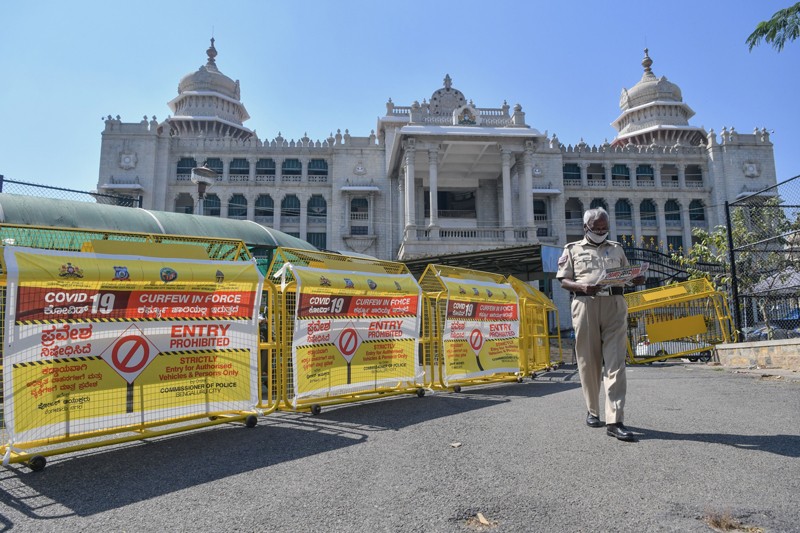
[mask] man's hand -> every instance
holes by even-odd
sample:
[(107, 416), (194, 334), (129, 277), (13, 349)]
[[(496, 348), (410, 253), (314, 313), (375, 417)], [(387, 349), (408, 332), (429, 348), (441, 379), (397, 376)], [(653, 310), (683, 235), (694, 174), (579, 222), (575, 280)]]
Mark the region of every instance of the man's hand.
[(604, 289), (605, 287), (598, 285), (585, 284), (583, 287), (584, 287), (583, 292), (591, 296), (595, 295), (599, 291)]

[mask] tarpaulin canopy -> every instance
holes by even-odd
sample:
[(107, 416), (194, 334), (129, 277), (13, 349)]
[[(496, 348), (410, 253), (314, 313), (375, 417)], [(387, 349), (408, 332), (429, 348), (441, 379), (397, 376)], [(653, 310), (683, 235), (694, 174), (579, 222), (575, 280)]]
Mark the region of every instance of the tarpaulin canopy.
[(0, 222), (12, 224), (65, 228), (97, 229), (101, 230), (173, 235), (217, 237), (242, 240), (248, 247), (265, 248), (283, 247), (316, 250), (314, 246), (303, 240), (261, 225), (252, 221), (158, 211), (93, 203), (0, 193)]

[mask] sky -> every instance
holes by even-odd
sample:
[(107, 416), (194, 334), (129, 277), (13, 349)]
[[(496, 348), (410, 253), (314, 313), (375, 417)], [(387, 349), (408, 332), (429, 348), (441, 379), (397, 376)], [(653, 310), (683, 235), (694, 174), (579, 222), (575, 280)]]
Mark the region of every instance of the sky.
[(599, 145), (616, 134), (610, 123), (618, 117), (620, 92), (641, 80), (643, 49), (648, 47), (654, 74), (680, 86), (685, 101), (696, 113), (689, 123), (719, 132), (724, 126), (748, 134), (758, 127), (772, 132), (778, 182), (800, 174), (800, 39), (778, 52), (765, 43), (749, 52), (745, 40), (757, 24), (792, 1), (719, 0), (618, 3), (583, 0), (406, 1), (346, 0), (261, 1), (147, 0), (123, 3), (104, 0), (8, 0), (0, 6), (2, 41), (0, 56), (0, 172), (5, 178), (88, 191), (97, 187), (103, 117), (119, 115), (124, 122), (139, 122), (144, 115), (163, 121), (171, 112), (166, 104), (176, 96), (179, 79), (205, 65), (209, 39), (214, 35), (219, 71), (241, 83), (241, 99), (251, 117), (245, 124), (262, 139), (308, 137), (323, 140), (338, 129), (366, 137), (385, 113), (388, 98), (401, 107), (427, 98), (443, 84), (444, 75), (479, 108), (521, 104), (529, 126), (559, 138), (562, 143)]

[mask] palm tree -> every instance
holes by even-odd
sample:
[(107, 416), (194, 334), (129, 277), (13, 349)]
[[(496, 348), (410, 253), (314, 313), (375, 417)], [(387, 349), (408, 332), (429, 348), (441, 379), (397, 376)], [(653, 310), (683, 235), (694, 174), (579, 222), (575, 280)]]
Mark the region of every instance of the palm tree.
[(781, 51), (787, 42), (795, 41), (800, 35), (800, 1), (794, 5), (776, 12), (769, 20), (760, 22), (753, 33), (746, 40), (750, 51), (761, 42), (762, 39), (773, 46), (777, 51)]

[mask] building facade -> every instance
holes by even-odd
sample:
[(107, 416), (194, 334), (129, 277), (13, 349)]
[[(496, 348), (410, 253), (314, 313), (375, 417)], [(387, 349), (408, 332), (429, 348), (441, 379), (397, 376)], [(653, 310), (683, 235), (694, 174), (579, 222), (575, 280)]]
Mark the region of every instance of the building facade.
[[(691, 246), (693, 226), (709, 229), (724, 222), (724, 202), (776, 184), (773, 147), (766, 129), (743, 134), (730, 127), (718, 133), (689, 124), (694, 111), (684, 102), (678, 86), (652, 72), (652, 60), (645, 49), (642, 78), (631, 88), (622, 90), (619, 116), (612, 124), (618, 133), (614, 141), (600, 145), (567, 144), (528, 125), (521, 106), (479, 107), (453, 86), (450, 77), (428, 98), (402, 106), (389, 101), (374, 130), (365, 137), (339, 131), (325, 139), (261, 139), (243, 124), (250, 118), (241, 100), (239, 83), (221, 73), (216, 64), (217, 51), (212, 38), (205, 65), (180, 79), (177, 96), (168, 104), (174, 115), (160, 122), (155, 118), (129, 123), (107, 116), (102, 141), (98, 190), (107, 193), (141, 195), (146, 209), (193, 213), (201, 206), (204, 215), (251, 220), (304, 239), (322, 249), (361, 253), (392, 260), (537, 243), (558, 246), (582, 237), (582, 211), (601, 205), (609, 211), (611, 238), (643, 240), (676, 249)], [(205, 164), (219, 174), (201, 202), (197, 186), (190, 180), (192, 168)]]

